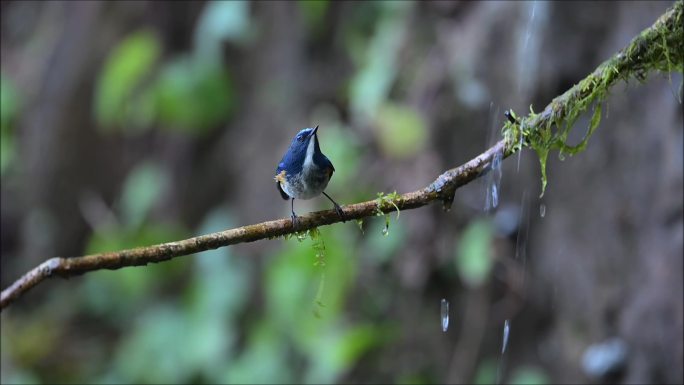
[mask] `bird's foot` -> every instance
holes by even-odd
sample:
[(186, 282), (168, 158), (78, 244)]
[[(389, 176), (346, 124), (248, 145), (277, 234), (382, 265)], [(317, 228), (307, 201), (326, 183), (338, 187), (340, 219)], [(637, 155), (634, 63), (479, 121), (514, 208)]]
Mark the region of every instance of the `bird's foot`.
[(336, 203), (334, 203), (334, 208), (338, 215), (342, 220), (344, 222), (346, 222), (346, 217), (341, 207)]
[(291, 216), (292, 226), (295, 230), (297, 228), (299, 223), (298, 216), (296, 214), (292, 213)]

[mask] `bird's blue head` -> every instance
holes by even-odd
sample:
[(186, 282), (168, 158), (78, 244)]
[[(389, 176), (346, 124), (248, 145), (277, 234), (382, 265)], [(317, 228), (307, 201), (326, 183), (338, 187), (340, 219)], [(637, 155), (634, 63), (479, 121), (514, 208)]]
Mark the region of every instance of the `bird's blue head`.
[(318, 141), (317, 135), (318, 125), (314, 128), (305, 128), (298, 132), (293, 139), (289, 148), (283, 157), (277, 169), (277, 173), (285, 169), (288, 174), (299, 174), (305, 166), (313, 164), (319, 165), (325, 156), (321, 152)]

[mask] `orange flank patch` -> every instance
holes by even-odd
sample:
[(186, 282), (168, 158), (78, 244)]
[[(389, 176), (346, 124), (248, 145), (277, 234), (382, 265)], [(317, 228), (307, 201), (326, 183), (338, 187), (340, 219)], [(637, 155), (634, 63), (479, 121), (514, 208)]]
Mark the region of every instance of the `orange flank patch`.
[(285, 180), (286, 171), (284, 170), (283, 170), (273, 178), (275, 179), (275, 180), (281, 183), (286, 183)]

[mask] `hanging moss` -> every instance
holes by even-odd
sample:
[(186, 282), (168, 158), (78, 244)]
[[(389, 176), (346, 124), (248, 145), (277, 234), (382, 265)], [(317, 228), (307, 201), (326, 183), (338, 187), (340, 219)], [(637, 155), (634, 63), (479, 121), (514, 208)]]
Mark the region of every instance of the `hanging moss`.
[(380, 216), (384, 216), (385, 220), (385, 225), (381, 233), (385, 236), (389, 236), (390, 215), (384, 211), (392, 208), (396, 209), (397, 215), (397, 221), (400, 214), (400, 210), (395, 201), (401, 198), (398, 193), (395, 191), (386, 195), (382, 192), (377, 193), (377, 197), (376, 200), (377, 204), (376, 211), (376, 215)]
[[(603, 103), (608, 94), (608, 89), (619, 80), (628, 81), (631, 77), (643, 82), (650, 71), (658, 71), (670, 74), (673, 70), (681, 73), (684, 69), (684, 19), (682, 15), (684, 7), (684, 1), (679, 0), (652, 27), (643, 31), (625, 48), (603, 63), (591, 74), (560, 96), (554, 99), (541, 113), (537, 114), (530, 108), (530, 113), (521, 119), (511, 110), (507, 115), (508, 119), (502, 129), (508, 153), (514, 153), (526, 146), (531, 148), (537, 153), (541, 166), (542, 197), (547, 184), (546, 163), (550, 150), (558, 150), (561, 158), (566, 154), (571, 156), (584, 150), (601, 120)], [(577, 145), (569, 145), (567, 139), (578, 118), (593, 105), (593, 113), (589, 126), (582, 140)]]

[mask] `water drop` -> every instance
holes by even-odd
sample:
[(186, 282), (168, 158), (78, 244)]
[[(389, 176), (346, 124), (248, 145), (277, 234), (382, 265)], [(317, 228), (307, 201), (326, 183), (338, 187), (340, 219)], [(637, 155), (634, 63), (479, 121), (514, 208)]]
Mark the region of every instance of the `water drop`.
[(486, 192), (485, 211), (489, 211), (497, 207), (499, 203), (499, 188), (502, 176), (501, 165), (504, 153), (498, 152), (493, 155), (490, 167), (491, 168), (490, 173), (487, 177)]
[(540, 204), (540, 217), (544, 218), (545, 216), (546, 211), (546, 207), (544, 203)]
[(599, 379), (608, 377), (612, 374), (616, 374), (622, 371), (625, 367), (628, 356), (628, 346), (624, 341), (616, 337), (614, 337), (603, 342), (594, 344), (588, 347), (585, 351), (582, 358), (582, 370), (590, 377)]
[(366, 234), (365, 233), (363, 229), (364, 220), (362, 219), (357, 219), (356, 222), (358, 227), (362, 234)]
[(441, 314), (441, 321), (442, 331), (445, 332), (448, 330), (449, 322), (449, 304), (447, 300), (442, 298), (441, 303), (441, 308), (440, 306)]
[(523, 125), (521, 124), (519, 128), (520, 132), (519, 147), (517, 159), (517, 164), (516, 173), (519, 173), (520, 166), (520, 162), (523, 146), (523, 140), (524, 136)]
[(450, 199), (444, 199), (442, 202), (442, 207), (443, 211), (448, 212), (450, 211), (453, 201), (453, 196), (451, 196)]
[(385, 226), (382, 230), (382, 235), (384, 236), (388, 236), (389, 234), (388, 224), (385, 224)]
[(502, 351), (501, 352), (503, 355), (505, 352), (507, 347), (510, 329), (510, 324), (508, 319), (506, 319), (504, 324), (503, 335)]

